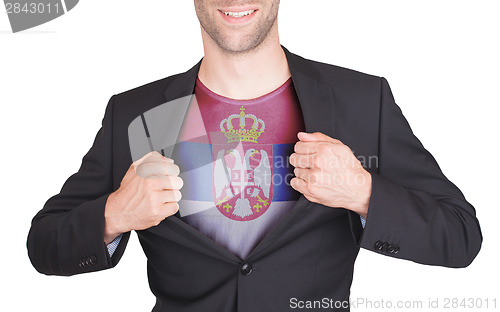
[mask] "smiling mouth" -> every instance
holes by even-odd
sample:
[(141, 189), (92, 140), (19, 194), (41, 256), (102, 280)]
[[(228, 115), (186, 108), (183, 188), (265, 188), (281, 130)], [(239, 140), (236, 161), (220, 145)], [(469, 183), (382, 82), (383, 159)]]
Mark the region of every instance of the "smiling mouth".
[(219, 11), (221, 12), (227, 16), (235, 18), (241, 18), (249, 15), (253, 13), (258, 10), (246, 10), (248, 11), (235, 12), (231, 12)]

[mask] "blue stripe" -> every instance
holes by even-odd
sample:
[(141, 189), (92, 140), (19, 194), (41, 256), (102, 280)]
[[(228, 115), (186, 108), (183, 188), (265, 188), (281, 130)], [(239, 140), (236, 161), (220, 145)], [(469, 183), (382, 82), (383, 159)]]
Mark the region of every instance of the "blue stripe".
[(286, 144), (273, 144), (273, 197), (272, 201), (290, 201), (297, 200), (301, 195), (290, 186), (290, 181), (293, 176), (294, 167), (289, 164), (289, 156), (294, 150), (294, 143), (288, 143)]
[(184, 180), (184, 185), (181, 191), (183, 199), (191, 200), (208, 201), (213, 202), (212, 189), (212, 150), (211, 145), (202, 143), (184, 142), (186, 141), (177, 144), (173, 152), (172, 157), (180, 169), (180, 177)]

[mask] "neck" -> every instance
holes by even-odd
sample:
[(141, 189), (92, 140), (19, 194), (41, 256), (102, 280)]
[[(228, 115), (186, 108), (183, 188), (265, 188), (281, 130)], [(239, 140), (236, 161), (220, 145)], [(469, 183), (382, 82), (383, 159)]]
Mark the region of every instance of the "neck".
[(283, 84), (291, 75), (288, 66), (286, 56), (279, 42), (277, 29), (270, 33), (264, 41), (254, 50), (243, 53), (230, 53), (221, 49), (202, 29), (202, 34), (205, 54), (198, 75), (199, 79), (213, 92), (226, 97), (234, 99), (252, 99), (268, 93), (274, 90)]

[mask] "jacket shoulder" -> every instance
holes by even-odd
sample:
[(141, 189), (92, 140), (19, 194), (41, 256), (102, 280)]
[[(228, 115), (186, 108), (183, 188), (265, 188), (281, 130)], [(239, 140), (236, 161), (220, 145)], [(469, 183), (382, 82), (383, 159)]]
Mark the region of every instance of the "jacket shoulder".
[(137, 117), (146, 112), (167, 102), (165, 94), (167, 89), (171, 89), (172, 84), (182, 73), (163, 78), (134, 88), (114, 95), (112, 101), (114, 105), (113, 114), (115, 120), (119, 121), (120, 124), (128, 125)]
[(365, 88), (371, 86), (376, 86), (379, 90), (381, 83), (381, 76), (365, 73), (360, 71), (322, 62), (309, 59), (296, 55), (295, 56), (303, 65), (303, 69), (309, 72), (312, 72), (322, 79), (322, 81), (344, 87), (348, 86)]
[(115, 98), (118, 102), (127, 101), (125, 102), (139, 100), (142, 102), (146, 100), (163, 100), (164, 96), (164, 92), (166, 88), (170, 85), (173, 80), (181, 74), (176, 74), (154, 81), (145, 84), (122, 92), (115, 94)]

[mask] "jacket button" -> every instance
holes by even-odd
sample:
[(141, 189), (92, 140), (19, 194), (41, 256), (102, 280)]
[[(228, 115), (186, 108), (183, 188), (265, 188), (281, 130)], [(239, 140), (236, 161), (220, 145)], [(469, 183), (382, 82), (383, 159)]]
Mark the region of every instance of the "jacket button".
[(381, 241), (377, 241), (374, 245), (374, 249), (377, 250), (381, 250), (382, 246), (382, 242)]
[(248, 263), (245, 263), (241, 265), (240, 269), (240, 273), (245, 276), (247, 276), (251, 274), (253, 270), (253, 269), (252, 265)]
[(391, 254), (394, 254), (394, 245), (390, 244), (389, 244), (387, 248), (387, 252)]
[(384, 242), (381, 247), (381, 250), (385, 252), (387, 251), (389, 244), (386, 242)]
[(393, 254), (397, 254), (399, 252), (400, 248), (398, 245), (394, 245), (393, 248)]
[(81, 259), (79, 265), (81, 268), (84, 268), (88, 266), (88, 263), (85, 261), (88, 259)]
[(95, 265), (97, 261), (97, 260), (95, 256), (91, 256), (89, 259), (90, 266), (91, 265)]

